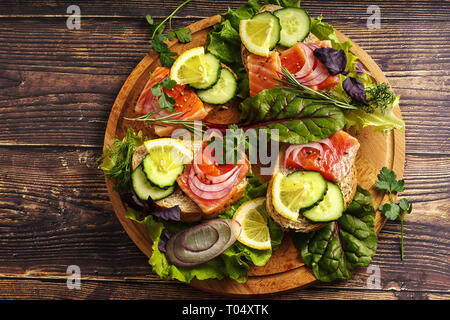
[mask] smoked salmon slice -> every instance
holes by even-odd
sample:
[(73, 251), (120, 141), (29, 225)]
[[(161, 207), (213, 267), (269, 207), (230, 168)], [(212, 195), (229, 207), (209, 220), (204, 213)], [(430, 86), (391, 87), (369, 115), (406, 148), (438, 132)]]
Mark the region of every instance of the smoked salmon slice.
[(313, 51), (315, 48), (322, 47), (331, 48), (331, 43), (328, 39), (321, 41), (317, 41), (313, 43), (298, 43), (288, 49), (284, 50), (281, 54), (281, 65), (298, 78), (300, 82), (315, 90), (321, 90), (335, 86), (340, 83), (340, 76), (338, 75), (332, 76), (321, 62), (313, 55)]
[[(174, 109), (175, 113), (181, 112), (181, 113), (170, 118), (172, 119), (189, 120), (202, 120), (209, 114), (203, 103), (196, 94), (194, 90), (184, 85), (179, 85), (177, 84), (170, 90), (163, 88), (164, 92), (175, 100)], [(152, 95), (151, 88), (168, 76), (170, 71), (168, 68), (162, 67), (157, 67), (143, 89), (137, 102), (135, 108), (135, 112), (140, 115), (144, 115), (157, 110), (160, 109), (158, 101), (159, 97), (155, 97)], [(177, 128), (172, 126), (161, 126), (155, 125), (154, 127), (155, 133), (159, 136), (168, 136)], [(162, 110), (153, 115), (154, 118), (159, 118), (170, 115), (170, 111)]]
[(254, 54), (250, 54), (247, 58), (247, 64), (249, 81), (250, 97), (252, 97), (256, 95), (263, 90), (267, 89), (272, 88), (280, 83), (273, 78), (280, 79), (279, 71), (281, 73), (281, 63), (280, 54), (276, 51), (272, 51), (268, 57), (259, 56)]
[(355, 161), (357, 152), (360, 145), (357, 139), (341, 129), (328, 138), (314, 143), (310, 143), (303, 145), (292, 145), (287, 148), (284, 157), (284, 165), (290, 167), (299, 169), (316, 171), (320, 172), (325, 179), (337, 183), (343, 180), (349, 173)]
[(193, 201), (198, 205), (204, 214), (212, 216), (215, 213), (220, 213), (225, 211), (227, 207), (238, 200), (242, 195), (246, 187), (241, 184), (250, 170), (250, 164), (244, 152), (240, 159), (236, 164), (229, 163), (221, 164), (213, 157), (214, 152), (205, 144), (201, 150), (197, 152), (192, 163), (186, 167), (182, 175), (178, 176), (177, 183), (181, 190)]

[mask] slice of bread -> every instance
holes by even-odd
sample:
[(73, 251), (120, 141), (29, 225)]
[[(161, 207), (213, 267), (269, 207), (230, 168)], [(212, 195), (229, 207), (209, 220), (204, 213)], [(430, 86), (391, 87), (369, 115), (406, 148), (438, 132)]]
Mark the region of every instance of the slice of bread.
[[(313, 223), (308, 220), (300, 213), (298, 219), (295, 221), (285, 218), (278, 213), (273, 206), (272, 197), (272, 193), (273, 175), (269, 182), (266, 199), (266, 207), (269, 214), (273, 219), (277, 223), (284, 229), (293, 229), (297, 232), (309, 232), (318, 230), (328, 224), (326, 223)], [(356, 192), (357, 184), (356, 166), (353, 163), (350, 173), (343, 179), (337, 183), (341, 190), (344, 198), (345, 206), (346, 207), (350, 204)], [(284, 174), (287, 174), (298, 170), (299, 169), (287, 168), (282, 165), (282, 161), (284, 153), (288, 145), (282, 145), (279, 153), (278, 160), (274, 168), (274, 172), (278, 171)]]
[[(177, 185), (173, 194), (163, 199), (156, 201), (156, 204), (162, 208), (170, 208), (177, 205), (180, 207), (181, 215), (181, 220), (185, 222), (193, 222), (198, 221), (204, 218), (208, 219), (213, 218), (227, 210), (231, 205), (237, 201), (244, 195), (247, 184), (247, 180), (245, 177), (233, 190), (234, 194), (225, 206), (216, 209), (205, 214), (197, 204), (181, 190), (179, 186)], [(135, 150), (132, 159), (132, 170), (134, 171), (142, 162), (145, 157), (148, 153), (146, 148), (143, 144)]]

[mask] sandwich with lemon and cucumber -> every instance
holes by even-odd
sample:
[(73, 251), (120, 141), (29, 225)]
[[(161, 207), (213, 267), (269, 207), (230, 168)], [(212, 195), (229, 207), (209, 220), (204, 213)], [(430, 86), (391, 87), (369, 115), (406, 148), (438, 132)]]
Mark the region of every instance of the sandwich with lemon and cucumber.
[(283, 145), (279, 153), (278, 160), (268, 186), (266, 206), (269, 214), (279, 225), (286, 229), (291, 229), (301, 232), (309, 232), (317, 230), (325, 226), (328, 222), (338, 220), (352, 201), (357, 189), (357, 176), (355, 164), (357, 152), (360, 146), (358, 140), (340, 129), (330, 137), (317, 142), (301, 145)]

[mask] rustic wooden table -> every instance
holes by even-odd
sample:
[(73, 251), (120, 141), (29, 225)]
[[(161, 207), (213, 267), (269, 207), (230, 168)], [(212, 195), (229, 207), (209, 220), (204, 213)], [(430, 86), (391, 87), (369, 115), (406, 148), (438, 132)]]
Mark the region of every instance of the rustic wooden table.
[[(128, 75), (149, 50), (150, 32), (144, 17), (148, 13), (157, 18), (163, 18), (180, 4), (180, 0), (144, 1), (19, 1), (7, 0), (0, 2), (0, 299), (222, 299), (217, 295), (211, 295), (177, 282), (161, 280), (152, 273), (145, 257), (128, 237), (116, 218), (107, 194), (104, 180), (96, 166), (96, 160), (101, 153), (106, 123), (115, 98)], [(378, 251), (371, 265), (379, 268), (381, 277), (380, 287), (367, 286), (367, 281), (372, 271), (362, 268), (350, 281), (319, 284), (309, 288), (263, 297), (267, 299), (450, 299), (450, 293), (450, 213), (450, 102), (450, 6), (448, 1), (305, 1), (301, 2), (312, 16), (324, 15), (325, 19), (365, 49), (384, 71), (396, 93), (401, 94), (401, 109), (406, 125), (405, 197), (414, 203), (414, 210), (405, 223), (405, 260), (400, 259), (400, 224), (388, 222), (380, 234)], [(174, 27), (185, 26), (198, 20), (239, 6), (243, 1), (214, 1), (194, 0), (173, 17)], [(81, 8), (81, 28), (72, 30), (67, 27), (67, 7), (74, 4)], [(381, 29), (367, 29), (367, 7), (376, 4), (381, 10)], [(71, 264), (78, 266), (82, 274), (80, 290), (67, 288), (68, 268)]]

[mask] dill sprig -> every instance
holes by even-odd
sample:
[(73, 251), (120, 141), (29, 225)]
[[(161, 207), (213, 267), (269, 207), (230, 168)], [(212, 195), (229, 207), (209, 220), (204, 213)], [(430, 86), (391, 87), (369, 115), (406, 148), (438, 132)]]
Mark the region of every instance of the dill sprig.
[(97, 161), (99, 164), (98, 168), (102, 170), (105, 176), (116, 181), (114, 189), (118, 191), (127, 191), (131, 189), (131, 166), (133, 153), (143, 142), (142, 132), (141, 131), (137, 134), (131, 129), (127, 127), (127, 132), (124, 138), (121, 140), (113, 137), (113, 144), (104, 150), (101, 156)]
[(373, 112), (376, 108), (384, 115), (385, 111), (391, 108), (396, 99), (395, 95), (392, 91), (388, 83), (374, 83), (366, 88), (367, 100), (368, 104), (372, 111)]

